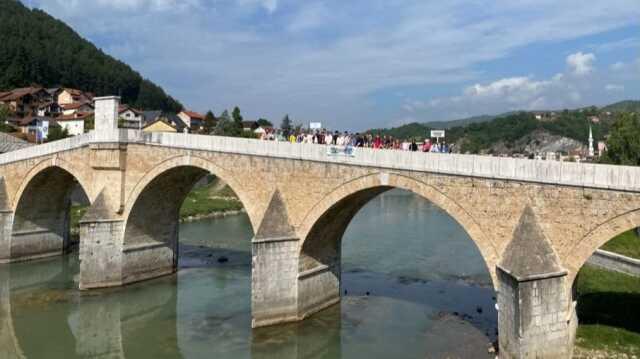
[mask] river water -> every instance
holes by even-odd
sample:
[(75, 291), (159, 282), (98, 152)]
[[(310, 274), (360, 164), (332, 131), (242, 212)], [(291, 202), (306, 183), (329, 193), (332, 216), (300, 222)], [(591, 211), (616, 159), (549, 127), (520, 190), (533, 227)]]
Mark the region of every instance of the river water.
[[(360, 211), (349, 227), (343, 241), (342, 303), (299, 323), (252, 330), (250, 326), (251, 246), (252, 231), (246, 215), (182, 224), (180, 232), (180, 270), (176, 275), (121, 288), (84, 292), (75, 289), (79, 265), (76, 253), (49, 260), (0, 267), (0, 358), (300, 358), (486, 358), (488, 345), (496, 338), (497, 316), (489, 274), (478, 250), (466, 233), (451, 217), (423, 199), (402, 191), (392, 191), (375, 198)], [(220, 257), (226, 257), (228, 262), (218, 263)]]

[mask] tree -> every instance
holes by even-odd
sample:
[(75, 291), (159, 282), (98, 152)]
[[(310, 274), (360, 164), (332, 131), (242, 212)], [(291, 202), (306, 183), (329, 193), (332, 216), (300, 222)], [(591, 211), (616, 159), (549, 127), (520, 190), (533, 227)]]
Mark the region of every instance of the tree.
[(212, 133), (215, 129), (216, 123), (216, 118), (214, 114), (210, 109), (205, 115), (204, 126), (203, 126), (206, 133), (208, 134)]
[(612, 126), (607, 143), (607, 151), (601, 160), (606, 163), (625, 165), (640, 166), (640, 118), (638, 114), (634, 113), (626, 113), (621, 115)]
[(11, 113), (9, 107), (3, 104), (0, 104), (0, 123), (4, 124), (7, 120), (9, 117)]
[(237, 129), (236, 125), (229, 115), (228, 111), (226, 109), (218, 119), (218, 121), (215, 127), (214, 132), (215, 135), (226, 136), (237, 136), (240, 134)]
[(283, 135), (288, 138), (290, 134), (292, 127), (292, 122), (290, 119), (288, 113), (283, 119), (281, 123), (280, 128), (283, 132)]
[(239, 135), (242, 133), (243, 129), (243, 125), (242, 123), (244, 119), (243, 118), (240, 111), (239, 107), (235, 106), (232, 112), (232, 116), (233, 122), (236, 128), (236, 132), (235, 135)]
[(50, 142), (62, 139), (69, 137), (69, 135), (67, 129), (59, 126), (53, 126), (49, 128), (47, 139), (46, 138), (47, 142)]
[(96, 129), (95, 128), (95, 119), (94, 115), (90, 115), (92, 116), (87, 117), (84, 122), (84, 128), (85, 132)]
[(267, 127), (273, 127), (273, 124), (269, 121), (267, 119), (262, 118), (258, 119), (257, 122), (256, 122), (258, 126)]

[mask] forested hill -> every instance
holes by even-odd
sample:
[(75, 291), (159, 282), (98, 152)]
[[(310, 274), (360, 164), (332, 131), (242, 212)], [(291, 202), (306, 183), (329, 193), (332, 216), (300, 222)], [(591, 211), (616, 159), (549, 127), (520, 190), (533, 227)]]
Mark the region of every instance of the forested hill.
[[(592, 107), (574, 110), (546, 111), (543, 118), (537, 119), (533, 112), (521, 112), (502, 114), (492, 118), (487, 116), (474, 118), (480, 120), (470, 121), (465, 120), (459, 121), (431, 123), (412, 123), (389, 129), (373, 129), (366, 132), (404, 139), (415, 138), (420, 140), (426, 137), (431, 129), (447, 129), (446, 140), (450, 143), (456, 143), (458, 151), (474, 153), (492, 153), (521, 152), (526, 147), (534, 147), (545, 141), (563, 141), (570, 140), (586, 144), (591, 126), (596, 141), (604, 139), (613, 123), (621, 113), (630, 112), (640, 112), (640, 101), (622, 101), (602, 108)], [(450, 124), (454, 126), (444, 126)]]
[(143, 77), (126, 64), (111, 57), (80, 36), (66, 24), (37, 9), (31, 10), (17, 0), (0, 0), (0, 91), (33, 85), (48, 87), (56, 87), (61, 86), (75, 88), (101, 95), (120, 95), (124, 103), (143, 109), (159, 109), (167, 111), (178, 112), (183, 106), (176, 100), (166, 94), (163, 89)]

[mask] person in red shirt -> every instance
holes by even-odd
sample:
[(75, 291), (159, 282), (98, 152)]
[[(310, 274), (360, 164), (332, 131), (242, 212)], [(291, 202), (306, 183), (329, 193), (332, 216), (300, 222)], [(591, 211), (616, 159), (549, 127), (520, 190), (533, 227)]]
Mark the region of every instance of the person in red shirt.
[(382, 138), (381, 140), (380, 135), (376, 135), (375, 139), (374, 140), (373, 147), (376, 149), (380, 149), (382, 146)]

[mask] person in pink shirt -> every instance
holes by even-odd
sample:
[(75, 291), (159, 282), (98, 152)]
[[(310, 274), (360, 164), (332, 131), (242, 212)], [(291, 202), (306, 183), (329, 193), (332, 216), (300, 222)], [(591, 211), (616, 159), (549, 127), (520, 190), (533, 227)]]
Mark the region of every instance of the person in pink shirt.
[(423, 144), (422, 147), (422, 152), (429, 152), (431, 148), (431, 143), (429, 139), (425, 139)]

